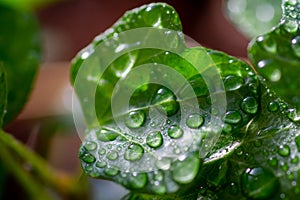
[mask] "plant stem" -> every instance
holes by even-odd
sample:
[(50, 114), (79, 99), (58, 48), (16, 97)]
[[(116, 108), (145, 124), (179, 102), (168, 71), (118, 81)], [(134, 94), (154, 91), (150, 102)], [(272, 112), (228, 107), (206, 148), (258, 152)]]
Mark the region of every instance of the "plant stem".
[[(72, 179), (68, 176), (64, 174), (58, 172), (52, 169), (47, 163), (47, 162), (38, 155), (24, 145), (13, 137), (13, 136), (7, 133), (2, 130), (0, 130), (0, 141), (3, 145), (0, 146), (5, 146), (17, 155), (24, 161), (24, 164), (26, 164), (30, 166), (30, 168), (42, 182), (59, 192), (63, 194), (69, 194), (67, 193), (71, 190), (72, 184)], [(12, 162), (13, 162), (12, 156), (11, 158)], [(7, 159), (7, 156), (4, 158)]]
[(37, 200), (42, 199), (49, 200), (51, 199), (50, 195), (46, 192), (44, 187), (35, 180), (31, 175), (26, 172), (22, 166), (17, 164), (13, 157), (5, 145), (1, 145), (0, 156), (0, 157), (7, 169), (19, 182), (24, 187), (31, 199)]

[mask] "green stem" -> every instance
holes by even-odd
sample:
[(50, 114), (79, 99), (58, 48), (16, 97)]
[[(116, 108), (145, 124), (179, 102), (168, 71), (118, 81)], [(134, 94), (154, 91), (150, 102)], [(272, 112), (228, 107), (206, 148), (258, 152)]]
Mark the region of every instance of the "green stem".
[(58, 174), (52, 169), (50, 167), (45, 160), (44, 160), (35, 153), (20, 142), (16, 140), (13, 136), (7, 133), (6, 133), (2, 130), (0, 130), (0, 143), (3, 143), (8, 148), (22, 159), (25, 163), (30, 165), (31, 169), (36, 175), (36, 176), (40, 178), (40, 180), (52, 188), (64, 194), (67, 194), (70, 186), (71, 181), (69, 177), (65, 176), (60, 176), (63, 174)]
[(19, 182), (24, 188), (27, 192), (31, 199), (38, 200), (40, 199), (51, 200), (51, 199), (50, 195), (46, 192), (45, 188), (40, 184), (28, 173), (27, 173), (21, 165), (17, 164), (10, 152), (8, 151), (6, 146), (1, 144), (0, 157), (3, 162), (3, 164), (11, 173)]

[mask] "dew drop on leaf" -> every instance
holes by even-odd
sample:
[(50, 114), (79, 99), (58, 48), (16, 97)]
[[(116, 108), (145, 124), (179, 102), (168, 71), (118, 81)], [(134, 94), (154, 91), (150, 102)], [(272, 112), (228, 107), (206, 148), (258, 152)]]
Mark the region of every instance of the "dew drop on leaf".
[(277, 102), (270, 102), (268, 105), (268, 111), (272, 112), (276, 112), (279, 108), (279, 106)]
[(290, 147), (287, 145), (280, 145), (278, 149), (278, 154), (283, 157), (286, 157), (290, 155)]
[(177, 113), (177, 112), (179, 108), (179, 104), (176, 100), (176, 96), (170, 90), (166, 88), (160, 88), (153, 97), (151, 102), (153, 106), (154, 105), (160, 105), (164, 113), (165, 112), (168, 115), (166, 116), (171, 116)]
[(116, 160), (118, 157), (119, 156), (117, 151), (113, 150), (109, 152), (108, 152), (106, 156), (109, 160)]
[(113, 131), (109, 130), (105, 128), (101, 128), (101, 129), (96, 131), (97, 139), (104, 142), (114, 141), (119, 135), (119, 134)]
[(126, 150), (124, 154), (124, 158), (129, 161), (136, 161), (141, 159), (144, 153), (144, 151), (143, 147), (137, 144), (131, 144)]
[(199, 128), (204, 122), (204, 120), (202, 116), (198, 114), (192, 114), (188, 116), (186, 120), (186, 123), (188, 127), (193, 128)]
[(258, 108), (258, 104), (255, 98), (253, 97), (247, 97), (242, 101), (241, 106), (242, 110), (247, 113), (251, 114), (255, 114), (256, 113)]
[(239, 124), (237, 123), (241, 122), (242, 118), (239, 112), (237, 111), (228, 111), (227, 113), (226, 111), (225, 118), (225, 122), (231, 124)]
[(274, 168), (278, 166), (278, 159), (273, 157), (272, 157), (268, 159), (268, 162), (271, 167), (275, 167)]
[(153, 186), (151, 188), (154, 193), (158, 194), (162, 195), (160, 194), (165, 194), (167, 191), (167, 189), (165, 185), (160, 182), (156, 181), (155, 181)]
[(287, 32), (291, 33), (295, 33), (298, 29), (298, 25), (297, 21), (289, 21), (291, 20), (287, 21), (284, 23), (284, 27)]
[(173, 179), (177, 182), (181, 184), (186, 184), (192, 182), (198, 173), (200, 166), (200, 159), (195, 156), (191, 156), (182, 161), (177, 161), (174, 163), (173, 164), (171, 170)]
[(171, 160), (168, 158), (161, 158), (157, 160), (155, 164), (158, 169), (165, 170), (169, 170), (171, 166)]
[(169, 137), (173, 138), (174, 139), (180, 138), (183, 134), (183, 130), (177, 125), (173, 125), (168, 129), (168, 133)]
[(119, 172), (119, 170), (117, 168), (113, 167), (108, 167), (110, 168), (106, 168), (104, 171), (104, 173), (108, 176), (116, 176)]
[(94, 163), (96, 160), (94, 156), (89, 153), (86, 152), (80, 155), (81, 160), (85, 162), (86, 163)]
[(146, 184), (148, 179), (147, 176), (147, 174), (143, 173), (138, 173), (140, 174), (130, 176), (129, 178), (128, 185), (129, 183), (128, 187), (132, 189), (139, 189), (143, 188)]
[(125, 120), (125, 125), (126, 123), (127, 127), (132, 128), (138, 128), (142, 126), (145, 120), (145, 113), (141, 110), (137, 111), (133, 111), (129, 113)]
[(160, 147), (163, 143), (163, 139), (162, 135), (160, 131), (155, 132), (151, 133), (147, 136), (146, 141), (147, 145), (153, 148), (157, 148)]
[(242, 174), (241, 179), (241, 186), (243, 193), (247, 198), (254, 199), (267, 199), (271, 197), (276, 193), (279, 187), (279, 182), (276, 176), (271, 172), (267, 170), (260, 167), (256, 167), (258, 168), (253, 168), (251, 169), (249, 168)]
[(96, 149), (97, 148), (97, 144), (95, 142), (91, 141), (87, 141), (84, 145), (84, 146), (88, 151), (92, 151)]
[(231, 75), (227, 76), (224, 80), (224, 84), (226, 91), (233, 91), (238, 89), (241, 88), (244, 83), (244, 81), (242, 77), (234, 75)]
[(104, 161), (100, 161), (96, 162), (96, 167), (101, 168), (102, 168), (106, 167), (107, 163)]
[(99, 155), (103, 155), (106, 154), (106, 149), (105, 148), (101, 148), (98, 152)]

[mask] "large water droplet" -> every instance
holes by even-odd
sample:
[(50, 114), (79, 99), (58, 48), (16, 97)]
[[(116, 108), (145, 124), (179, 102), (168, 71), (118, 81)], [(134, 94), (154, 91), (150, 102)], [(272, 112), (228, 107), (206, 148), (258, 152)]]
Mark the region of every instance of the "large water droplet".
[(237, 111), (228, 111), (227, 113), (226, 111), (225, 118), (225, 122), (231, 124), (239, 124), (237, 123), (241, 122), (242, 118), (239, 112)]
[(141, 159), (144, 153), (144, 151), (143, 147), (138, 144), (131, 144), (127, 149), (124, 154), (124, 158), (127, 160), (132, 161), (136, 161)]
[(278, 150), (278, 154), (281, 156), (286, 157), (290, 155), (290, 147), (287, 145), (280, 145)]
[(119, 169), (118, 169), (115, 167), (108, 167), (110, 168), (106, 168), (104, 171), (104, 173), (108, 176), (115, 176), (119, 173)]
[(101, 129), (96, 131), (97, 139), (104, 142), (113, 141), (119, 136), (119, 134), (115, 132), (105, 128), (101, 128)]
[(117, 151), (113, 150), (109, 152), (108, 152), (106, 156), (109, 160), (116, 160), (118, 157), (119, 156)]
[(161, 195), (166, 193), (167, 191), (167, 189), (165, 185), (161, 182), (155, 181), (151, 188), (152, 191), (156, 194), (157, 194)]
[(181, 137), (182, 137), (183, 133), (183, 130), (177, 125), (173, 125), (168, 129), (168, 133), (169, 137), (174, 138), (172, 139), (177, 139)]
[(241, 107), (243, 111), (250, 114), (254, 114), (256, 113), (258, 108), (258, 104), (255, 98), (253, 97), (246, 97), (242, 102)]
[(142, 126), (145, 120), (145, 113), (141, 110), (137, 111), (134, 111), (130, 112), (128, 116), (127, 116), (125, 120), (125, 124), (130, 128), (138, 128)]
[(156, 132), (154, 132), (149, 134), (146, 139), (146, 141), (147, 145), (153, 148), (157, 148), (161, 146), (163, 143), (163, 139), (162, 135), (160, 131)]
[(300, 56), (300, 36), (295, 37), (292, 41), (292, 48), (296, 56), (297, 55), (299, 58)]
[(161, 158), (157, 160), (155, 164), (158, 169), (164, 170), (168, 170), (171, 166), (171, 160), (168, 158)]
[(272, 37), (267, 37), (261, 42), (263, 42), (263, 46), (265, 49), (267, 51), (271, 53), (276, 53), (277, 49), (277, 45), (275, 39)]
[(88, 151), (92, 151), (96, 149), (97, 148), (97, 144), (95, 142), (91, 141), (86, 141), (88, 142), (85, 142), (84, 146)]
[(289, 20), (285, 22), (284, 25), (285, 30), (290, 33), (295, 33), (298, 29), (298, 23), (295, 19), (295, 21)]
[(167, 115), (167, 116), (171, 116), (177, 113), (177, 112), (179, 108), (179, 104), (176, 100), (176, 96), (170, 90), (166, 88), (160, 88), (154, 96), (151, 102), (152, 102), (153, 105), (160, 105), (160, 106)]
[(135, 174), (129, 177), (128, 186), (131, 189), (139, 189), (143, 188), (146, 184), (148, 179), (147, 174), (143, 173), (142, 173), (135, 175)]
[(239, 89), (244, 83), (244, 81), (242, 77), (234, 75), (231, 75), (227, 76), (224, 80), (224, 84), (226, 91), (233, 91)]
[(192, 114), (188, 116), (186, 120), (186, 123), (188, 127), (193, 128), (199, 128), (204, 122), (204, 120), (202, 116), (198, 114)]
[(81, 155), (80, 154), (80, 159), (86, 163), (94, 163), (96, 160), (94, 156), (89, 153), (85, 152), (87, 153), (85, 153)]
[(279, 182), (276, 176), (271, 172), (265, 169), (259, 167), (257, 168), (247, 169), (245, 173), (241, 175), (241, 187), (243, 192), (245, 196), (251, 199), (267, 199), (271, 198), (273, 194), (274, 194), (278, 191), (279, 185), (280, 187)]
[(106, 167), (107, 163), (104, 161), (99, 161), (96, 163), (96, 167), (101, 168), (102, 168)]
[(197, 175), (200, 167), (200, 159), (196, 156), (191, 156), (182, 161), (177, 161), (173, 163), (171, 170), (173, 179), (177, 182), (181, 184), (187, 184), (192, 182)]
[(268, 110), (271, 112), (276, 112), (279, 108), (279, 106), (277, 102), (270, 102), (268, 105)]

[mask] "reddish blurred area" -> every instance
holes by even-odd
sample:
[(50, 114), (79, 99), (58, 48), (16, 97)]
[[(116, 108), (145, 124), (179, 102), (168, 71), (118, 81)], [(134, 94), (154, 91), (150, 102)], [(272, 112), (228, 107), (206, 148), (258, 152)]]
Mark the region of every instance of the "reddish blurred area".
[[(94, 37), (107, 29), (128, 10), (153, 2), (149, 0), (61, 0), (60, 2), (39, 10), (38, 15), (43, 30), (44, 44), (45, 49), (44, 54), (44, 61), (48, 62), (68, 60), (75, 56), (77, 52), (88, 44)], [(175, 8), (179, 14), (183, 26), (183, 30), (185, 34), (191, 37), (204, 46), (214, 49), (220, 50), (239, 57), (246, 57), (246, 49), (248, 42), (231, 24), (224, 16), (222, 8), (223, 4), (223, 0), (192, 0), (188, 1), (178, 0), (166, 0), (165, 2), (169, 4)]]

